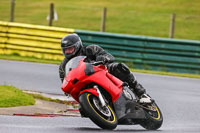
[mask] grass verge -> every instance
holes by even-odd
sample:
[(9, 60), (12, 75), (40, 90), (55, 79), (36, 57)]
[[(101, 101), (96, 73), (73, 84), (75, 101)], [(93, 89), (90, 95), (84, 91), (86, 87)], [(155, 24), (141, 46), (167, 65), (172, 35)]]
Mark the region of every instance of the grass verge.
[(35, 104), (35, 100), (34, 100), (33, 96), (31, 96), (27, 94), (22, 92), (22, 91), (15, 87), (6, 85), (0, 85), (0, 107), (11, 107), (22, 106), (33, 105)]
[(35, 99), (45, 100), (46, 101), (55, 102), (57, 103), (69, 105), (76, 106), (73, 102), (69, 101), (65, 101), (57, 99), (53, 99), (46, 97), (43, 96), (39, 94), (29, 93), (24, 92), (13, 86), (5, 85), (0, 85), (0, 108), (3, 107), (12, 107), (23, 106), (34, 105), (35, 103)]
[(72, 105), (74, 104), (70, 101), (66, 101), (57, 99), (53, 99), (51, 98), (45, 97), (39, 94), (29, 93), (25, 93), (37, 99), (41, 99), (42, 100), (54, 102), (62, 104), (71, 105)]

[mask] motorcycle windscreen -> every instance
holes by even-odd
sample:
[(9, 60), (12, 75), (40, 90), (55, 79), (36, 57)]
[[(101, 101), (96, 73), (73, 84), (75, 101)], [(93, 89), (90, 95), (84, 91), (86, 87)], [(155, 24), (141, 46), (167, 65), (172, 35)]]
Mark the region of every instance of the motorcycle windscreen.
[(78, 65), (80, 61), (81, 60), (87, 56), (78, 56), (73, 58), (66, 64), (65, 69), (65, 74), (66, 76), (69, 72), (70, 71), (78, 66)]

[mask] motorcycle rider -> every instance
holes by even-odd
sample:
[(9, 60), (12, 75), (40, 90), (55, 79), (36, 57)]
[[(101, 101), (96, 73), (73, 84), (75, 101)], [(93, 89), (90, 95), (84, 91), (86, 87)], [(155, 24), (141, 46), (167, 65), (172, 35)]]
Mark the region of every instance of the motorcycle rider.
[(72, 58), (76, 56), (82, 55), (87, 57), (88, 61), (103, 61), (104, 63), (104, 65), (106, 65), (108, 69), (109, 74), (110, 73), (124, 82), (127, 82), (132, 91), (144, 102), (145, 102), (145, 98), (150, 98), (145, 94), (146, 92), (143, 86), (137, 82), (137, 81), (134, 76), (130, 71), (128, 67), (123, 63), (114, 63), (114, 57), (110, 54), (105, 51), (104, 50), (104, 49), (97, 45), (93, 45), (83, 46), (80, 37), (76, 34), (69, 34), (65, 36), (64, 36), (61, 41), (61, 47), (63, 54), (65, 57), (61, 63), (59, 67), (59, 75), (62, 83), (65, 75), (65, 66), (68, 61)]

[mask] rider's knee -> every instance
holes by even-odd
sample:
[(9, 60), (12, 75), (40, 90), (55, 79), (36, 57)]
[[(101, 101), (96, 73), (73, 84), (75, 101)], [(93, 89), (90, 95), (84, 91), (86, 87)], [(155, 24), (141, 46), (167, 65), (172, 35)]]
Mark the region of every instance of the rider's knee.
[(113, 64), (109, 64), (108, 67), (109, 73), (110, 73), (115, 76), (124, 81), (127, 77), (127, 76), (131, 74), (131, 73), (127, 65), (123, 63), (111, 63)]

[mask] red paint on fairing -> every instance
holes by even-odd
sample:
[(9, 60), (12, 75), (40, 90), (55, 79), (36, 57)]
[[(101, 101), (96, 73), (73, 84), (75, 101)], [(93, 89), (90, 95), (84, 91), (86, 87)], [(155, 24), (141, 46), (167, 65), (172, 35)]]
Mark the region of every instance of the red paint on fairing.
[(78, 103), (79, 99), (78, 101), (80, 94), (87, 91), (97, 96), (98, 96), (98, 92), (93, 88), (85, 90), (82, 89), (87, 85), (91, 83), (94, 83), (100, 86), (108, 92), (112, 97), (112, 102), (115, 102), (118, 98), (120, 95), (122, 91), (122, 81), (108, 73), (107, 69), (106, 67), (102, 65), (94, 66), (94, 65), (92, 66), (94, 73), (87, 75), (85, 73), (86, 67), (86, 63), (82, 61), (85, 59), (82, 59), (79, 63), (77, 67), (72, 69), (66, 76), (64, 79), (64, 81), (61, 88), (64, 92), (70, 94)]

